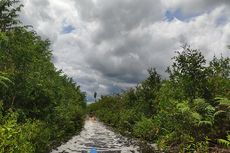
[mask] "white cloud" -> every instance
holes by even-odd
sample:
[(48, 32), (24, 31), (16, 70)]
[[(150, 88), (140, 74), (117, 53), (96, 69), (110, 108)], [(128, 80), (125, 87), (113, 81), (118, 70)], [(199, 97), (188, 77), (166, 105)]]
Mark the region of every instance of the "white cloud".
[(225, 6), (230, 5), (230, 1), (228, 0), (169, 0), (161, 0), (163, 5), (168, 9), (175, 10), (180, 10), (186, 15), (193, 14), (197, 14), (206, 12), (211, 11), (216, 8), (221, 6)]
[[(175, 50), (180, 48), (181, 43), (188, 43), (194, 48), (200, 49), (206, 57), (210, 59), (215, 54), (217, 55), (222, 53), (225, 56), (230, 56), (230, 52), (226, 47), (230, 42), (230, 16), (229, 3), (225, 0), (215, 1), (185, 0), (173, 0), (169, 1), (163, 0), (109, 0), (44, 0), (22, 0), (25, 6), (21, 15), (21, 17), (25, 24), (33, 25), (35, 30), (44, 38), (48, 38), (52, 41), (52, 45), (55, 65), (76, 80), (77, 83), (81, 85), (83, 91), (85, 91), (92, 97), (94, 91), (97, 91), (99, 96), (102, 94), (107, 94), (119, 91), (119, 88), (125, 89), (136, 84), (145, 78), (147, 74), (146, 68), (155, 67), (164, 77), (166, 68), (170, 63)], [(183, 16), (185, 20), (174, 18), (174, 20), (166, 20), (165, 14), (167, 10), (175, 11), (180, 9), (182, 14), (174, 14)], [(68, 27), (72, 29), (62, 29)]]

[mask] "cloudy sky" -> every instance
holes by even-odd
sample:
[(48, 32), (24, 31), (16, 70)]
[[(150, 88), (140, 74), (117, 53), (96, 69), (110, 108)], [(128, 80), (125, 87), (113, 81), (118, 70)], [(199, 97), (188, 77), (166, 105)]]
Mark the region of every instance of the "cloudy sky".
[(82, 90), (87, 92), (88, 101), (92, 101), (93, 92), (97, 91), (98, 95), (115, 93), (133, 86), (142, 80), (146, 78), (147, 74), (146, 70), (151, 67), (155, 67), (163, 77), (167, 77), (165, 71), (171, 62), (171, 58), (176, 54), (173, 52), (181, 47), (183, 43), (187, 43), (193, 48), (197, 48), (201, 50), (207, 59), (211, 59), (215, 55), (230, 56), (230, 51), (226, 46), (230, 44), (230, 0), (22, 0), (24, 7), (21, 18), (25, 24), (32, 25), (37, 32), (45, 39), (50, 39), (52, 43), (53, 55), (53, 60), (57, 68), (61, 69), (75, 80), (80, 85)]

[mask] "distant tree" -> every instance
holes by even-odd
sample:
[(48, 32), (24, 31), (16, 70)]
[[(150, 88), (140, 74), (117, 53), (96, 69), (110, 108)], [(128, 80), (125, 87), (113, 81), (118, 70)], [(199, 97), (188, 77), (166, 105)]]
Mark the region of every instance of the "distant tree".
[(94, 96), (95, 102), (97, 97), (97, 92), (94, 92)]
[(222, 56), (218, 59), (215, 55), (209, 65), (209, 68), (211, 72), (211, 75), (216, 76), (218, 76), (224, 78), (229, 78), (230, 76), (230, 59), (229, 57), (225, 58)]

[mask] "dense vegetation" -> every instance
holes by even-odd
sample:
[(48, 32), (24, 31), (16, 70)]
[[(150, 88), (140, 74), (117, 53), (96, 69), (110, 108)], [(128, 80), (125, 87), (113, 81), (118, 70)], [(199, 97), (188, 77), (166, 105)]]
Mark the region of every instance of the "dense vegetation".
[(18, 5), (19, 1), (17, 0), (1, 0), (0, 3), (0, 152), (9, 153), (47, 152), (52, 146), (59, 143), (80, 130), (82, 126), (84, 118), (85, 99), (85, 95), (80, 91), (80, 87), (75, 84), (72, 79), (66, 76), (62, 71), (58, 71), (51, 62), (52, 56), (50, 48), (50, 42), (47, 40), (42, 40), (31, 27), (22, 25), (18, 19), (18, 13), (23, 5)]
[(207, 152), (215, 148), (226, 148), (230, 147), (230, 118), (230, 58), (226, 57), (214, 57), (210, 62), (206, 62), (204, 57), (199, 50), (195, 50), (185, 45), (182, 51), (176, 52), (177, 55), (173, 58), (173, 64), (167, 70), (170, 78), (164, 81), (155, 69), (150, 69), (148, 78), (139, 84), (134, 88), (123, 93), (110, 96), (102, 96), (100, 100), (95, 103), (90, 105), (89, 111), (96, 114), (99, 119), (118, 130), (124, 134), (130, 134), (143, 140), (158, 144), (158, 148), (165, 151), (176, 152)]

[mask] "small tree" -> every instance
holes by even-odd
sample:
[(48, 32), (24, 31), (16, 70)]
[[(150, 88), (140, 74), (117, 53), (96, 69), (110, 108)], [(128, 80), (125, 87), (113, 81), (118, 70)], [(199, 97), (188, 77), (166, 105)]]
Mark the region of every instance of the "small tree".
[(222, 96), (230, 98), (230, 59), (229, 57), (225, 58), (222, 56), (219, 58), (218, 58), (214, 56), (212, 60), (209, 65), (208, 69), (209, 74), (208, 79), (210, 88), (212, 92), (213, 97), (220, 96)]
[(140, 84), (137, 88), (137, 94), (138, 100), (140, 103), (138, 107), (147, 115), (150, 116), (155, 114), (157, 110), (157, 104), (158, 106), (156, 99), (157, 94), (161, 86), (161, 78), (159, 74), (157, 72), (155, 68), (150, 68), (152, 69), (148, 69), (148, 71), (149, 75), (147, 79)]
[(229, 57), (225, 58), (222, 55), (218, 60), (218, 58), (214, 56), (212, 60), (209, 65), (209, 68), (212, 76), (216, 76), (227, 79), (228, 78), (230, 78), (230, 59)]
[(170, 79), (174, 82), (177, 87), (182, 87), (182, 89), (186, 97), (191, 101), (192, 101), (198, 96), (203, 96), (205, 88), (206, 76), (206, 66), (205, 68), (206, 61), (203, 55), (197, 50), (192, 49), (188, 46), (187, 45), (183, 47), (183, 51), (181, 52), (178, 51), (176, 52), (178, 55), (172, 58), (175, 60), (172, 66), (168, 68), (167, 72), (168, 71), (170, 75)]

